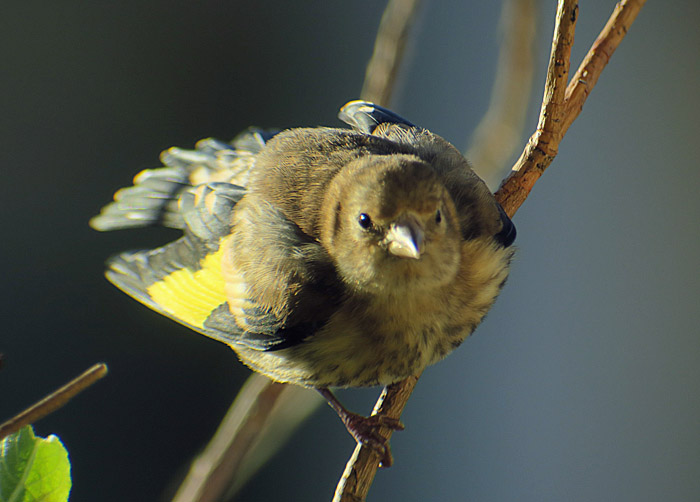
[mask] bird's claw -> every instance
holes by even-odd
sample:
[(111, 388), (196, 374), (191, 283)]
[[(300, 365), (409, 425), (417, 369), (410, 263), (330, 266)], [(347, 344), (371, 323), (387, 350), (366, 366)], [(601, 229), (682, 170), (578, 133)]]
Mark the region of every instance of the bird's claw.
[(398, 419), (382, 415), (372, 415), (368, 417), (348, 412), (343, 418), (344, 424), (349, 432), (357, 442), (373, 449), (381, 456), (380, 467), (390, 467), (393, 463), (393, 459), (388, 440), (379, 434), (378, 429), (384, 427), (394, 430), (403, 430), (404, 426)]

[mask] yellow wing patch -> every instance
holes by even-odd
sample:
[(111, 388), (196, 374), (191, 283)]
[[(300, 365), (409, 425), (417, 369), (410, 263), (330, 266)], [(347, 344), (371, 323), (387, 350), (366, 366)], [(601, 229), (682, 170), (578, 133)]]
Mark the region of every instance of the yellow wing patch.
[(147, 292), (153, 301), (166, 312), (178, 319), (196, 328), (203, 328), (203, 323), (215, 308), (226, 302), (225, 283), (222, 273), (222, 259), (224, 251), (223, 241), (218, 250), (214, 253), (208, 255), (202, 260), (200, 269), (195, 271), (184, 268), (170, 274), (147, 288)]

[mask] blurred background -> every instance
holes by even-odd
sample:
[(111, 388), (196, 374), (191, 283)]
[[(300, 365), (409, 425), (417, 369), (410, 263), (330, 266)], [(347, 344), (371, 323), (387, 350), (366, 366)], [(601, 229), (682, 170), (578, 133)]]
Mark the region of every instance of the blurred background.
[[(0, 143), (2, 246), (0, 351), (5, 359), (0, 375), (0, 420), (5, 420), (95, 362), (108, 362), (110, 376), (35, 427), (38, 435), (59, 434), (71, 454), (74, 486), (71, 501), (166, 501), (192, 458), (212, 434), (248, 372), (225, 346), (200, 336), (152, 312), (111, 287), (102, 276), (104, 259), (121, 250), (160, 245), (178, 234), (152, 230), (99, 234), (86, 221), (141, 169), (158, 166), (158, 152), (173, 145), (190, 148), (200, 137), (230, 138), (246, 127), (338, 126), (336, 109), (359, 94), (384, 2), (267, 2), (71, 1), (4, 4), (0, 28)], [(426, 370), (403, 416), (406, 430), (393, 436), (394, 468), (378, 472), (369, 500), (572, 501), (688, 501), (700, 498), (700, 287), (699, 260), (700, 54), (700, 4), (690, 0), (648, 1), (561, 146), (558, 157), (515, 217), (519, 249), (507, 287), (477, 333), (444, 362)], [(496, 65), (500, 2), (424, 2), (420, 10), (392, 109), (463, 148), (487, 108)], [(238, 500), (329, 500), (354, 444), (333, 412), (323, 407), (240, 493)], [(554, 0), (541, 2), (534, 81), (523, 144), (536, 125), (555, 11)], [(571, 69), (575, 68), (614, 8), (613, 0), (581, 1)], [(349, 408), (368, 413), (380, 390), (341, 392)]]

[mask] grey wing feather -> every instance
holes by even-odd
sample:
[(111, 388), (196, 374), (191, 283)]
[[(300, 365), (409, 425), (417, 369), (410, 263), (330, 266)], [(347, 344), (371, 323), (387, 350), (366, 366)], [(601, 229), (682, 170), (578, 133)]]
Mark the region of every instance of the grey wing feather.
[(400, 124), (411, 127), (415, 127), (412, 123), (393, 112), (392, 111), (373, 103), (360, 100), (350, 102), (343, 106), (339, 112), (338, 116), (341, 120), (357, 130), (368, 134), (372, 134), (375, 128), (382, 124), (388, 123), (393, 124)]
[(246, 191), (243, 187), (228, 183), (216, 182), (198, 186), (183, 193), (179, 201), (179, 211), (186, 225), (187, 233), (201, 242), (211, 251), (218, 249), (219, 239), (229, 234), (231, 229), (231, 214), (236, 203), (245, 195)]
[(184, 229), (185, 225), (178, 207), (178, 199), (189, 187), (210, 182), (227, 182), (246, 187), (249, 174), (255, 163), (255, 158), (265, 144), (278, 131), (250, 128), (235, 138), (230, 144), (211, 138), (200, 140), (193, 151), (174, 147), (164, 151), (160, 157), (165, 167), (144, 170), (135, 177), (133, 186), (121, 189), (115, 194), (113, 202), (105, 206), (98, 215), (91, 219), (90, 224), (93, 228), (102, 231), (158, 225), (174, 228)]

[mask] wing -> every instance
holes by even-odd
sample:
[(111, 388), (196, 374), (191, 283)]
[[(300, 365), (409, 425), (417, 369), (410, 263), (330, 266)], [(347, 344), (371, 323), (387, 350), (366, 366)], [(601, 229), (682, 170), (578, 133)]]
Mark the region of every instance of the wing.
[(271, 351), (293, 346), (317, 330), (327, 317), (317, 313), (300, 319), (298, 310), (293, 317), (263, 306), (253, 298), (240, 270), (235, 267), (229, 254), (232, 249), (232, 215), (234, 208), (246, 192), (243, 188), (229, 183), (210, 183), (185, 192), (181, 197), (179, 208), (186, 234), (178, 240), (157, 249), (123, 253), (108, 261), (107, 278), (120, 289), (152, 309), (202, 334), (233, 346), (242, 345), (258, 350)]
[(121, 189), (114, 196), (114, 201), (104, 207), (99, 214), (91, 219), (90, 225), (97, 230), (104, 231), (158, 225), (183, 229), (185, 225), (177, 203), (180, 195), (193, 186), (211, 182), (227, 182), (245, 187), (257, 155), (269, 139), (279, 131), (251, 128), (237, 136), (230, 144), (210, 138), (199, 141), (194, 150), (187, 150), (174, 147), (164, 151), (160, 157), (165, 167), (144, 170), (135, 177), (133, 186)]
[(497, 203), (497, 207), (499, 211), (502, 227), (501, 231), (494, 236), (494, 239), (504, 247), (508, 247), (512, 245), (515, 240), (517, 234), (516, 229), (512, 221), (504, 211), (500, 204)]
[(357, 100), (346, 103), (340, 110), (338, 116), (341, 120), (357, 130), (369, 134), (373, 134), (375, 129), (380, 125), (385, 123), (398, 124), (402, 124), (409, 127), (416, 127), (410, 122), (391, 111), (376, 104), (360, 100)]

